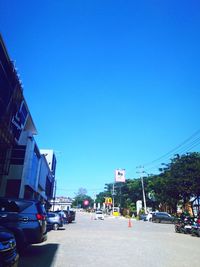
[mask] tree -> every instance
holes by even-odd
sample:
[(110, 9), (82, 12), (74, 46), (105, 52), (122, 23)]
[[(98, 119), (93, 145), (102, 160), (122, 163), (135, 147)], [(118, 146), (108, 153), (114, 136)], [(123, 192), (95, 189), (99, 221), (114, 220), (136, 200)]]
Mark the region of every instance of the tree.
[(176, 191), (177, 191), (179, 196), (179, 200), (183, 200), (183, 206), (184, 206), (190, 201), (191, 197), (198, 197), (200, 194), (200, 154), (196, 152), (192, 152), (194, 153), (188, 153), (181, 156), (180, 155), (176, 155), (176, 156), (172, 161), (170, 165), (170, 168), (171, 176), (176, 187)]
[[(160, 174), (155, 175), (151, 175), (147, 177), (143, 177), (145, 192), (146, 196), (147, 206), (152, 207), (154, 211), (157, 209), (170, 212), (171, 213), (176, 213), (178, 204), (182, 203), (184, 208), (189, 203), (192, 197), (199, 199), (200, 195), (200, 153), (196, 152), (192, 152), (181, 155), (175, 155), (171, 160), (169, 164), (163, 164), (163, 168), (159, 168)], [(129, 209), (133, 209), (134, 206), (137, 200), (143, 200), (142, 191), (141, 178), (138, 179), (127, 179), (125, 183), (121, 187), (115, 184), (115, 205), (119, 205), (123, 208)], [(106, 184), (105, 191), (98, 194), (97, 197), (100, 201), (99, 202), (103, 203), (105, 197), (112, 196), (112, 192), (113, 184)], [(153, 192), (153, 198), (147, 196)]]
[(87, 189), (86, 189), (82, 187), (80, 189), (79, 187), (78, 193), (76, 195), (82, 196), (80, 195), (86, 195), (87, 193)]
[(177, 208), (177, 204), (181, 202), (184, 208), (189, 202), (192, 196), (198, 197), (200, 194), (200, 154), (195, 152), (191, 153), (188, 153), (181, 156), (178, 154), (174, 156), (169, 164), (163, 164), (166, 166), (160, 170), (161, 174), (154, 176), (149, 185), (150, 188), (155, 191), (156, 204), (163, 208), (175, 213)]
[[(92, 207), (94, 202), (92, 198), (91, 197), (87, 195), (87, 190), (84, 188), (79, 188), (78, 193), (76, 193), (76, 195), (73, 202), (72, 201), (72, 206), (75, 207), (87, 209), (87, 208)], [(86, 204), (87, 202), (88, 200), (88, 204)]]

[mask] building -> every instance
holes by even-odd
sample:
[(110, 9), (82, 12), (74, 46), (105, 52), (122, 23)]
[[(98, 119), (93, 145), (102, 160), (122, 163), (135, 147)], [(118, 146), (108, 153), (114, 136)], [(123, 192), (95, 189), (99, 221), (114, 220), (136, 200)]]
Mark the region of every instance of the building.
[(73, 200), (71, 198), (65, 197), (56, 197), (55, 199), (51, 200), (51, 211), (66, 210), (72, 209), (71, 208)]
[(52, 200), (55, 181), (56, 159), (54, 154), (54, 160), (52, 160), (52, 166), (50, 166), (46, 158), (40, 151), (33, 136), (37, 134), (37, 131), (27, 104), (23, 94), (22, 84), (13, 62), (10, 59), (2, 38), (0, 35), (0, 197), (8, 196), (9, 197), (17, 197), (31, 199), (40, 199), (46, 201)]
[(47, 162), (52, 174), (55, 176), (56, 166), (56, 157), (54, 151), (49, 149), (42, 149), (41, 148), (40, 153), (45, 156)]

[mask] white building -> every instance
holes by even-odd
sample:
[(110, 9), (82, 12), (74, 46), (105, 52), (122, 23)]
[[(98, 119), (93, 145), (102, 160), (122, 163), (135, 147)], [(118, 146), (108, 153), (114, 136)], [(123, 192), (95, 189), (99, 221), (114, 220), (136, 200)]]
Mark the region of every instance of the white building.
[(67, 210), (71, 209), (72, 204), (73, 200), (71, 198), (65, 197), (56, 197), (55, 200), (52, 200), (50, 201), (51, 205), (52, 205), (50, 210), (52, 211), (63, 210)]

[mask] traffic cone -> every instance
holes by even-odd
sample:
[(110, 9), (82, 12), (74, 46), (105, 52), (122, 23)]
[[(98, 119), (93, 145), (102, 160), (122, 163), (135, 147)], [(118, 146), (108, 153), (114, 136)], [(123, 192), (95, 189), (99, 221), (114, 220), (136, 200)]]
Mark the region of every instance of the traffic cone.
[(132, 227), (131, 219), (129, 217), (128, 226), (129, 228)]

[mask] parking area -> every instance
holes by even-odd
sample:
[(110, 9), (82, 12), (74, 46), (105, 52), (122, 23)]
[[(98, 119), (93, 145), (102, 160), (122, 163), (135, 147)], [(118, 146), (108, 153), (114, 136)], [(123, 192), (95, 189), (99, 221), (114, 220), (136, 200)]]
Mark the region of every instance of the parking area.
[[(20, 257), (19, 263), (19, 267), (25, 267), (23, 266), (30, 267), (42, 267), (59, 266), (58, 263), (59, 259), (57, 258), (58, 254), (58, 252), (62, 251), (64, 248), (63, 244), (67, 243), (67, 237), (73, 227), (75, 223), (71, 223), (73, 224), (67, 224), (55, 231), (53, 230), (49, 231), (47, 241), (46, 241), (42, 243), (29, 246)], [(63, 262), (63, 265), (60, 265), (61, 266), (66, 266)]]
[(142, 267), (146, 266), (151, 267), (186, 267), (191, 266), (195, 267), (199, 266), (200, 258), (199, 250), (200, 242), (200, 238), (189, 235), (179, 234), (175, 233), (174, 229), (174, 225), (168, 224), (159, 224), (150, 222), (138, 221), (132, 220), (131, 228), (127, 219), (107, 217), (103, 220), (95, 220), (91, 214), (79, 213), (78, 212), (76, 222), (65, 225), (65, 230), (51, 231), (48, 234), (48, 240), (42, 244), (36, 245), (29, 247), (24, 255), (20, 259), (19, 267), (31, 267), (36, 266), (47, 267), (84, 267), (93, 266), (97, 267), (104, 266), (115, 266), (126, 267), (133, 266)]

